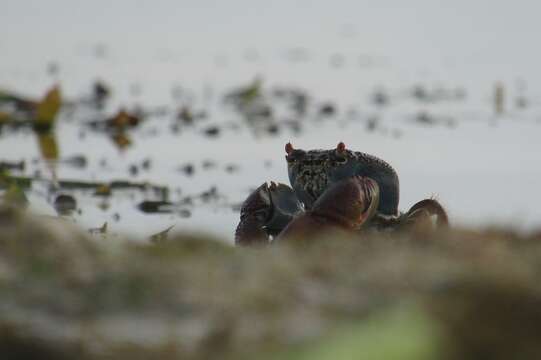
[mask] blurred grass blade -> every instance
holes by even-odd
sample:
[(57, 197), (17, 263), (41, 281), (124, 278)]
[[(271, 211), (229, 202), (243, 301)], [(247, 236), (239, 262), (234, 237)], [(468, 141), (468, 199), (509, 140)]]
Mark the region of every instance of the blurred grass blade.
[(49, 128), (53, 125), (62, 102), (60, 89), (58, 86), (54, 86), (47, 92), (45, 96), (38, 105), (36, 114), (35, 123), (38, 128)]
[(28, 201), (24, 192), (15, 182), (12, 182), (6, 191), (3, 197), (3, 201), (8, 204), (13, 205), (24, 208), (28, 205)]
[(418, 306), (412, 305), (389, 310), (350, 327), (338, 331), (309, 346), (305, 346), (269, 359), (294, 360), (348, 360), (352, 359), (381, 360), (436, 360), (443, 350), (440, 337), (435, 320), (431, 319), (426, 312)]

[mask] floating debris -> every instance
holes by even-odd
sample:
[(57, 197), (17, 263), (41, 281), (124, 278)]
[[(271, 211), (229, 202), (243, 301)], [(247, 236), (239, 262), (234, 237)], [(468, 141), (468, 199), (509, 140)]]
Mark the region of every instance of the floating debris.
[(95, 189), (94, 196), (96, 196), (107, 197), (111, 195), (111, 188), (109, 185), (105, 184), (101, 184)]
[(132, 141), (128, 134), (124, 132), (119, 132), (121, 133), (116, 133), (111, 136), (111, 139), (116, 146), (117, 146), (119, 150), (123, 150), (132, 145)]
[(179, 209), (177, 212), (178, 216), (182, 218), (188, 218), (192, 216), (192, 212), (190, 210), (186, 209)]
[(227, 164), (225, 167), (225, 171), (230, 174), (238, 172), (239, 170), (240, 169), (238, 165), (234, 164)]
[(275, 135), (279, 133), (280, 128), (278, 124), (274, 123), (270, 124), (266, 127), (266, 132), (271, 135)]
[(141, 168), (147, 171), (150, 170), (150, 169), (152, 165), (152, 160), (149, 158), (147, 158), (143, 160), (141, 164)]
[(70, 166), (76, 168), (83, 169), (87, 167), (88, 162), (86, 156), (81, 154), (77, 154), (79, 155), (75, 155), (65, 158), (59, 160), (59, 163)]
[(499, 82), (494, 85), (494, 93), (493, 97), (494, 105), (494, 110), (496, 115), (501, 115), (503, 114), (505, 110), (504, 105), (505, 107), (505, 89), (503, 83)]
[(413, 87), (412, 92), (412, 96), (416, 99), (420, 101), (428, 101), (429, 97), (427, 89), (423, 86), (421, 85), (417, 85)]
[(131, 164), (128, 169), (128, 171), (132, 177), (133, 175), (135, 178), (138, 174), (139, 170), (136, 164)]
[(89, 229), (88, 232), (93, 235), (103, 235), (107, 233), (108, 228), (108, 224), (109, 223), (105, 222), (104, 223), (101, 227), (93, 228)]
[(183, 165), (180, 169), (180, 171), (184, 173), (185, 175), (189, 176), (193, 176), (195, 172), (195, 166), (192, 164), (185, 164), (187, 165)]
[(141, 211), (145, 213), (171, 213), (173, 209), (173, 203), (166, 201), (143, 201), (137, 205), (137, 208)]
[(219, 199), (220, 197), (216, 186), (212, 186), (209, 190), (205, 191), (200, 194), (200, 198), (204, 201), (202, 202), (208, 202)]
[(53, 61), (47, 64), (46, 70), (47, 74), (54, 77), (58, 75), (59, 73), (60, 68), (58, 63)]
[(336, 106), (331, 103), (325, 103), (321, 105), (319, 109), (319, 114), (323, 116), (333, 116), (336, 112)]
[(459, 87), (453, 88), (446, 88), (440, 86), (431, 88), (421, 84), (416, 84), (409, 92), (414, 99), (420, 102), (429, 103), (434, 103), (442, 101), (457, 101), (462, 100), (466, 97), (466, 93), (465, 89)]
[(376, 116), (372, 116), (368, 118), (366, 124), (366, 129), (368, 132), (372, 132), (376, 130), (378, 126), (379, 120), (380, 119)]
[(420, 111), (422, 112), (417, 113), (415, 117), (415, 121), (422, 124), (429, 125), (434, 125), (436, 122), (435, 118), (431, 116), (428, 112), (424, 111)]
[(258, 98), (262, 97), (262, 85), (263, 81), (261, 77), (256, 77), (251, 83), (245, 86), (239, 88), (228, 93), (224, 98), (225, 102), (231, 102), (242, 108), (248, 104), (253, 102)]
[(187, 106), (183, 106), (180, 110), (177, 116), (177, 119), (181, 121), (183, 124), (188, 125), (193, 125), (194, 121), (194, 116), (192, 112)]
[(140, 124), (141, 120), (137, 115), (129, 113), (125, 110), (121, 109), (116, 115), (106, 120), (105, 122), (108, 127), (113, 128), (117, 130), (123, 130), (127, 128), (130, 128), (138, 126)]
[(217, 137), (220, 133), (220, 128), (216, 126), (209, 126), (204, 130), (204, 134), (207, 136), (212, 137)]
[(389, 96), (384, 90), (380, 89), (375, 91), (372, 95), (372, 101), (375, 105), (380, 106), (384, 106), (389, 105), (390, 100)]
[(100, 108), (100, 109), (104, 107), (107, 100), (109, 99), (111, 95), (111, 90), (103, 81), (99, 80), (93, 84), (92, 99), (92, 100), (96, 107)]
[(43, 160), (44, 160), (50, 164), (55, 164), (59, 157), (59, 151), (58, 144), (56, 140), (56, 136), (54, 132), (50, 131), (45, 132), (41, 132), (37, 133), (39, 149)]
[(170, 231), (174, 226), (173, 224), (166, 229), (160, 232), (150, 236), (149, 240), (153, 243), (157, 244), (166, 241), (169, 233)]
[(4, 161), (0, 161), (0, 172), (4, 170), (14, 170), (22, 172), (24, 171), (26, 166), (24, 160), (17, 162)]
[(48, 91), (42, 101), (38, 104), (34, 121), (34, 129), (41, 132), (48, 131), (52, 128), (54, 124), (62, 103), (60, 88), (58, 86), (54, 86)]
[(208, 170), (212, 169), (216, 167), (216, 162), (212, 160), (207, 159), (202, 162), (202, 167), (204, 170)]
[(59, 194), (55, 199), (53, 205), (55, 209), (59, 215), (68, 216), (72, 214), (76, 210), (77, 206), (76, 200), (73, 196), (66, 194)]

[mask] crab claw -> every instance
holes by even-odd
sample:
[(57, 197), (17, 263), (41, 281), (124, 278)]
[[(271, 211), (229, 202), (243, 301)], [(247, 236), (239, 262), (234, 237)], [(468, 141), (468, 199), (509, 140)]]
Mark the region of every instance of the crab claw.
[(449, 222), (447, 214), (445, 210), (441, 204), (437, 200), (433, 199), (424, 199), (414, 204), (406, 214), (407, 224), (414, 224), (422, 222), (424, 220), (428, 221), (432, 215), (436, 217), (435, 225), (436, 228), (445, 228), (449, 226)]
[(377, 182), (370, 178), (358, 176), (354, 176), (343, 180), (330, 187), (314, 204), (312, 213), (336, 222), (349, 229), (358, 229), (368, 220), (374, 215), (379, 204), (379, 188)]
[(289, 141), (285, 146), (285, 150), (288, 155), (292, 153), (294, 149), (292, 144)]
[(379, 188), (376, 182), (369, 178), (359, 176), (355, 176), (343, 180), (336, 183), (323, 193), (314, 204), (312, 210), (294, 219), (284, 230), (277, 239), (306, 237), (308, 235), (315, 235), (328, 228), (335, 228), (349, 230), (356, 230), (372, 218), (376, 212), (379, 202)]
[(235, 244), (242, 245), (265, 244), (269, 242), (269, 235), (276, 236), (287, 225), (296, 214), (303, 211), (302, 205), (297, 199), (292, 189), (288, 186), (284, 184), (271, 182), (270, 184), (264, 183), (248, 196), (241, 208), (240, 221), (237, 227), (235, 235)]

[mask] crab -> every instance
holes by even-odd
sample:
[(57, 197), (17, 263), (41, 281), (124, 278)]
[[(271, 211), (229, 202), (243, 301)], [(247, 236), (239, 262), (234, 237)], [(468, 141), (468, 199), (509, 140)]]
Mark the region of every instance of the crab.
[(253, 191), (242, 204), (239, 223), (235, 233), (235, 244), (240, 245), (261, 245), (293, 239), (304, 238), (319, 234), (323, 231), (330, 230), (361, 231), (367, 229), (392, 231), (408, 228), (413, 225), (426, 224), (436, 228), (449, 226), (446, 212), (440, 203), (432, 198), (419, 201), (406, 212), (398, 212), (399, 192), (399, 180), (396, 171), (386, 162), (372, 155), (347, 149), (343, 142), (339, 142), (333, 150), (309, 150), (295, 149), (290, 142), (285, 147), (289, 178), (291, 187), (285, 184), (272, 182), (263, 184)]

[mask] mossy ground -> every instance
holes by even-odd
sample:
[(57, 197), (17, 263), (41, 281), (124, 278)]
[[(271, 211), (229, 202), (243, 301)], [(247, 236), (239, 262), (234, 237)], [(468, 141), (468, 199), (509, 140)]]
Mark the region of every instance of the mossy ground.
[(4, 207), (0, 212), (0, 350), (3, 358), (77, 359), (145, 358), (178, 359), (404, 359), (541, 359), (541, 285), (541, 238), (520, 236), (512, 232), (457, 230), (437, 232), (421, 231), (398, 234), (367, 235), (362, 238), (347, 238), (330, 235), (301, 246), (281, 245), (261, 249), (235, 248), (218, 240), (184, 235), (171, 235), (165, 242), (142, 244), (116, 238), (93, 238), (67, 224), (51, 219), (39, 219)]

